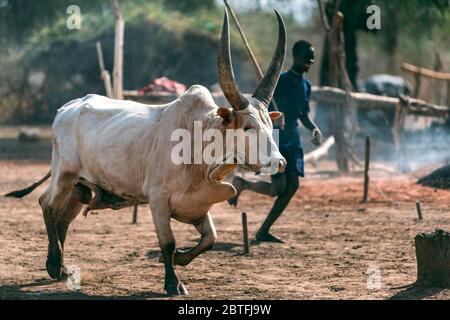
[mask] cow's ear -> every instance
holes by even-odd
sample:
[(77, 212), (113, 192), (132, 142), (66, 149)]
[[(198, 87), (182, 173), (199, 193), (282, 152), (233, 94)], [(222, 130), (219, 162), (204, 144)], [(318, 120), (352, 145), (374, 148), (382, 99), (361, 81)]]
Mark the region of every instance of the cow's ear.
[(233, 112), (231, 109), (224, 107), (219, 107), (217, 111), (217, 113), (223, 120), (223, 124), (226, 125), (230, 124), (233, 120), (234, 116)]
[(272, 121), (277, 120), (282, 117), (283, 113), (282, 113), (278, 111), (271, 111), (273, 112), (269, 112), (269, 115)]

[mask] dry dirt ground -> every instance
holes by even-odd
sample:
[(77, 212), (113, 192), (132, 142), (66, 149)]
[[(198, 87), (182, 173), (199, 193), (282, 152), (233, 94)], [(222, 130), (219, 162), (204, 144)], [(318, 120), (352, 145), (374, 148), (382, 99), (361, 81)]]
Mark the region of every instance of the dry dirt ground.
[[(286, 240), (286, 244), (262, 244), (252, 243), (250, 256), (243, 256), (241, 214), (245, 210), (249, 217), (249, 231), (251, 240), (271, 206), (273, 199), (247, 192), (243, 193), (239, 207), (234, 209), (223, 203), (213, 206), (212, 213), (218, 233), (218, 241), (213, 250), (202, 255), (186, 267), (177, 267), (178, 274), (190, 292), (190, 299), (450, 299), (450, 290), (407, 288), (415, 281), (416, 271), (414, 236), (419, 232), (437, 228), (450, 229), (450, 192), (422, 187), (415, 184), (416, 176), (391, 176), (373, 174), (369, 204), (360, 204), (362, 177), (335, 177), (313, 174), (301, 181), (301, 188), (283, 215), (273, 228), (273, 232)], [(139, 299), (165, 298), (163, 290), (163, 266), (158, 262), (159, 250), (152, 220), (146, 206), (140, 207), (137, 225), (131, 225), (131, 209), (98, 211), (85, 218), (80, 215), (71, 226), (66, 244), (66, 265), (77, 265), (81, 271), (81, 291), (70, 290), (65, 282), (55, 282), (48, 277), (45, 268), (47, 238), (44, 223), (37, 199), (46, 187), (42, 186), (30, 196), (21, 200), (0, 198), (0, 298), (41, 299), (92, 299), (96, 298)], [(0, 193), (24, 186), (44, 175), (50, 166), (44, 162), (0, 160)], [(199, 239), (194, 227), (173, 221), (173, 227), (178, 247), (191, 247)], [(424, 221), (416, 221), (415, 200), (422, 201)], [(377, 269), (380, 275), (379, 286), (376, 280)]]

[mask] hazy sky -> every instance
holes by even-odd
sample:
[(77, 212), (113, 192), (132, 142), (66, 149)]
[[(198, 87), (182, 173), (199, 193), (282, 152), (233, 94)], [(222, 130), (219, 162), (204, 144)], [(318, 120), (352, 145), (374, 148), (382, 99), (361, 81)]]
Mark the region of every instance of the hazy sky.
[[(316, 0), (289, 0), (289, 7), (282, 7), (280, 2), (275, 1), (271, 0), (259, 0), (261, 7), (270, 10), (274, 7), (284, 13), (292, 13), (295, 17), (300, 23), (305, 22), (310, 18), (313, 10), (315, 10)], [(256, 7), (258, 2), (257, 0), (229, 0), (230, 5), (237, 10), (245, 10), (252, 9)], [(216, 0), (220, 5), (224, 2), (221, 0)]]

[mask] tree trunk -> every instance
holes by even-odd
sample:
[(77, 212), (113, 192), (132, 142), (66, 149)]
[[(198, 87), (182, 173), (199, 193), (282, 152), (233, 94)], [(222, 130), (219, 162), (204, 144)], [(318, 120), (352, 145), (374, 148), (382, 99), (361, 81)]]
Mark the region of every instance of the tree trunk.
[(417, 285), (425, 286), (450, 287), (450, 233), (440, 230), (433, 231), (435, 232), (420, 233), (415, 236), (415, 241), (417, 264)]

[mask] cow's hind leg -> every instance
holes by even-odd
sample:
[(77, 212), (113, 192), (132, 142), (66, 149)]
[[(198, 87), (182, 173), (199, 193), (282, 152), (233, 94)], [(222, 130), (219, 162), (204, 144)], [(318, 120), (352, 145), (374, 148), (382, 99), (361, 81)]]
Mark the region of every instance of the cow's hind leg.
[(154, 223), (159, 243), (164, 260), (165, 272), (165, 281), (164, 288), (169, 296), (176, 295), (187, 295), (187, 291), (186, 289), (179, 279), (174, 268), (174, 263), (175, 239), (172, 232), (170, 224), (171, 214), (167, 201), (161, 200), (159, 203), (151, 206), (151, 210)]
[(71, 197), (67, 204), (66, 210), (62, 211), (57, 218), (57, 229), (59, 240), (61, 244), (63, 251), (64, 249), (64, 245), (66, 238), (67, 231), (70, 224), (77, 216), (80, 212), (82, 208), (83, 204), (73, 197)]
[[(68, 225), (68, 220), (72, 221), (82, 207), (72, 199), (72, 191), (76, 177), (74, 174), (62, 172), (54, 176), (52, 183), (48, 190), (40, 197), (39, 202), (42, 208), (49, 241), (46, 268), (49, 275), (55, 279), (61, 279), (63, 276), (63, 247)], [(73, 217), (71, 220), (69, 217)]]
[(188, 265), (194, 259), (199, 255), (208, 250), (212, 249), (213, 246), (217, 238), (215, 227), (213, 223), (212, 218), (209, 211), (201, 220), (194, 224), (194, 225), (201, 236), (200, 242), (193, 248), (187, 251), (182, 251), (176, 250), (174, 258), (174, 264), (184, 266)]
[[(72, 195), (66, 206), (65, 210), (58, 214), (57, 218), (56, 227), (63, 254), (64, 252), (64, 245), (66, 238), (67, 232), (70, 224), (77, 216), (81, 211), (83, 204), (80, 202)], [(67, 270), (64, 265), (64, 261), (61, 261), (62, 265), (62, 277), (68, 276)]]

